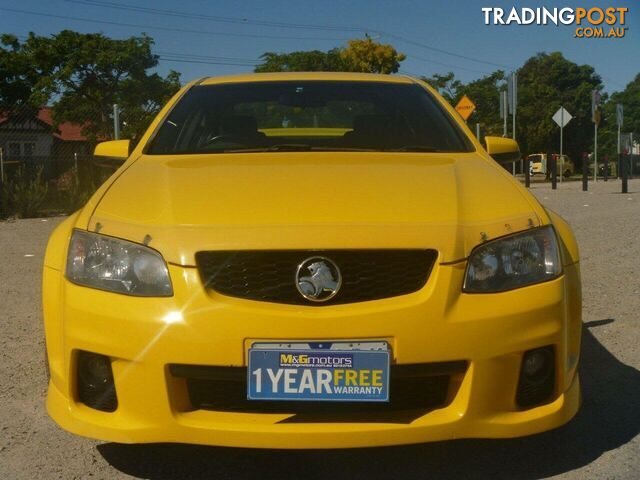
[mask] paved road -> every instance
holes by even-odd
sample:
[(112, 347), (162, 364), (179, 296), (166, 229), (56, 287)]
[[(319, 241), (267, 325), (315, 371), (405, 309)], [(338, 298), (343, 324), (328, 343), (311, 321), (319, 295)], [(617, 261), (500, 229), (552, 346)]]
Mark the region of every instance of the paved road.
[(580, 191), (580, 182), (564, 183), (557, 192), (544, 185), (534, 184), (534, 192), (546, 206), (559, 212), (573, 225), (581, 245), (584, 292), (584, 331), (581, 370), (585, 400), (579, 415), (565, 427), (541, 435), (509, 441), (465, 440), (404, 447), (316, 452), (265, 451), (171, 445), (125, 446), (77, 438), (57, 428), (44, 412), (45, 377), (43, 369), (43, 346), (40, 307), (40, 270), (47, 236), (60, 219), (28, 220), (0, 224), (0, 462), (0, 479), (68, 478), (207, 478), (402, 479), (451, 478), (528, 479), (552, 477), (578, 479), (593, 478), (640, 479), (640, 293), (640, 180), (632, 180), (629, 195), (619, 194), (619, 182), (598, 182), (587, 194)]

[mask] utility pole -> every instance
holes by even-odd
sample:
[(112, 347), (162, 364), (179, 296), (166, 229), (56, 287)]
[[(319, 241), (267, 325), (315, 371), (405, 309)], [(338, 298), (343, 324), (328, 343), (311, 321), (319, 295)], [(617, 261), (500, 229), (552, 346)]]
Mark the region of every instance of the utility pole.
[(564, 173), (564, 169), (563, 148), (563, 140), (564, 118), (564, 108), (562, 108), (561, 111), (561, 123), (562, 125), (560, 129), (560, 160), (561, 170), (560, 181), (562, 184)]
[(502, 90), (500, 98), (500, 115), (503, 120), (503, 137), (507, 138), (508, 132), (508, 124), (507, 126), (508, 118), (508, 95), (507, 91)]
[(509, 87), (510, 94), (509, 97), (509, 111), (512, 115), (512, 136), (513, 140), (516, 140), (516, 123), (517, 101), (517, 72), (512, 72), (510, 76)]
[(617, 132), (617, 153), (620, 154), (621, 152), (621, 128), (623, 124), (623, 105), (621, 104), (617, 104), (616, 107)]
[[(516, 122), (517, 100), (517, 74), (514, 70), (511, 75), (511, 97), (509, 103), (509, 108), (512, 114), (512, 137), (515, 142), (516, 138)], [(512, 172), (515, 177), (515, 161), (512, 165)]]
[(114, 139), (119, 141), (120, 137), (120, 115), (119, 117), (120, 112), (119, 105), (114, 103), (113, 107), (113, 111), (114, 131)]
[(598, 124), (597, 122), (593, 125), (595, 125), (594, 142), (594, 182), (597, 182), (597, 160), (598, 138)]

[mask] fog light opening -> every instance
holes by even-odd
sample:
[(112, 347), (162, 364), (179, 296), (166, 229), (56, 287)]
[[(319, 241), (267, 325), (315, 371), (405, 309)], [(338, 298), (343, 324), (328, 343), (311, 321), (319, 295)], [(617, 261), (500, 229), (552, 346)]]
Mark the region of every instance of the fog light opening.
[(78, 355), (77, 371), (78, 391), (79, 401), (92, 408), (103, 411), (110, 412), (115, 411), (117, 407), (117, 400), (110, 358), (103, 355), (81, 351)]
[(522, 366), (523, 373), (530, 382), (540, 382), (545, 380), (549, 375), (552, 369), (552, 353), (547, 349), (539, 349), (537, 350), (529, 351), (524, 356)]
[(84, 360), (81, 364), (79, 370), (79, 374), (82, 380), (88, 386), (92, 388), (104, 388), (111, 378), (111, 368), (109, 359), (103, 356), (95, 355), (86, 355)]
[(521, 407), (531, 407), (549, 402), (553, 394), (555, 386), (555, 355), (553, 346), (547, 346), (531, 350), (524, 353), (521, 364), (520, 375), (516, 397), (516, 403)]

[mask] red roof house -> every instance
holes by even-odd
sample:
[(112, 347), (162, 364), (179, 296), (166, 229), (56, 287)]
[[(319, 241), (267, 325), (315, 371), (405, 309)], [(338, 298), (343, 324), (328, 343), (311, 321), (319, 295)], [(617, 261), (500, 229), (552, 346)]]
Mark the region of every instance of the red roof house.
[(67, 123), (63, 123), (55, 127), (52, 117), (52, 111), (50, 107), (42, 107), (35, 115), (13, 114), (9, 115), (0, 113), (0, 145), (2, 160), (6, 168), (22, 164), (35, 164), (44, 166), (45, 176), (50, 178), (68, 169), (71, 164), (80, 158), (87, 157), (91, 152), (91, 146), (86, 138), (82, 134), (82, 125)]

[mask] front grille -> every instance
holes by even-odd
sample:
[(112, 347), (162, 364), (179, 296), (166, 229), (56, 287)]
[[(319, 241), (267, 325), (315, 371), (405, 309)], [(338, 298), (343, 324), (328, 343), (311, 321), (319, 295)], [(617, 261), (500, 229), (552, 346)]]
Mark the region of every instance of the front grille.
[[(437, 257), (436, 250), (294, 250), (290, 251), (231, 251), (197, 252), (196, 261), (204, 286), (224, 295), (267, 302), (304, 305), (326, 305), (352, 303), (386, 298), (416, 292), (426, 284)], [(295, 279), (298, 266), (305, 260), (316, 255), (331, 259), (338, 267), (342, 275), (342, 284), (337, 294), (326, 302), (318, 303), (307, 300), (297, 291)]]
[(221, 367), (172, 364), (169, 369), (174, 377), (184, 378), (192, 408), (198, 410), (250, 413), (275, 413), (296, 415), (288, 422), (308, 422), (337, 421), (353, 422), (362, 421), (390, 421), (409, 422), (431, 410), (445, 406), (451, 396), (449, 395), (450, 385), (458, 383), (451, 381), (453, 375), (463, 375), (467, 368), (466, 360), (428, 364), (392, 365), (390, 372), (389, 402), (372, 402), (254, 401), (247, 400), (247, 371), (245, 367)]

